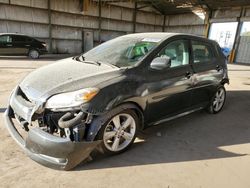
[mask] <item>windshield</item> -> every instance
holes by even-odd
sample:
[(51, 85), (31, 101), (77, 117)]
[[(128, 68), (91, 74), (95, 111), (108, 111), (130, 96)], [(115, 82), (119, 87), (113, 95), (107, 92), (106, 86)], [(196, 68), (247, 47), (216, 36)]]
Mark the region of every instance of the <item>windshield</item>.
[(134, 65), (137, 63), (151, 51), (160, 43), (161, 39), (159, 38), (146, 38), (135, 36), (122, 36), (124, 37), (119, 37), (117, 38), (104, 43), (96, 47), (84, 54), (83, 53), (84, 59), (85, 60), (98, 61), (111, 64), (120, 67), (126, 67)]

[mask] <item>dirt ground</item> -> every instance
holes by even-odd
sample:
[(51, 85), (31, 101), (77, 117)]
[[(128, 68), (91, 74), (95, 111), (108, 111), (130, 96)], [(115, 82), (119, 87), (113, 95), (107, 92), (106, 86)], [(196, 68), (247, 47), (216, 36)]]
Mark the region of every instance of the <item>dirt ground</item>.
[(225, 188), (250, 188), (250, 180), (249, 176), (250, 172), (250, 66), (234, 65), (229, 65), (229, 72), (231, 84), (227, 87), (227, 101), (223, 111), (216, 115), (210, 115), (203, 111), (195, 113), (179, 119), (145, 130), (142, 136), (134, 145), (130, 150), (125, 153), (111, 157), (100, 157), (95, 159), (87, 164), (81, 165), (72, 171), (59, 171), (47, 168), (40, 165), (28, 158), (21, 149), (10, 136), (5, 127), (2, 116), (6, 108), (8, 97), (11, 91), (20, 80), (31, 71), (39, 67), (54, 62), (56, 58), (51, 59), (43, 58), (37, 61), (29, 60), (25, 58), (13, 58), (7, 59), (1, 56), (0, 61), (0, 187), (86, 187), (90, 188), (95, 187), (101, 188), (112, 187), (145, 187), (186, 188)]

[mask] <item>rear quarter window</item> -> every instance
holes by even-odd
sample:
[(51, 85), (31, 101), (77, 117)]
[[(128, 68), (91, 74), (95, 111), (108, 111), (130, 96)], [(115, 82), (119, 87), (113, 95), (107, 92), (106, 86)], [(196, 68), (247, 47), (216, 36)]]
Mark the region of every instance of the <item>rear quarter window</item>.
[(201, 63), (210, 62), (212, 63), (215, 56), (213, 49), (212, 51), (212, 47), (209, 43), (198, 41), (192, 41), (193, 60), (194, 63)]

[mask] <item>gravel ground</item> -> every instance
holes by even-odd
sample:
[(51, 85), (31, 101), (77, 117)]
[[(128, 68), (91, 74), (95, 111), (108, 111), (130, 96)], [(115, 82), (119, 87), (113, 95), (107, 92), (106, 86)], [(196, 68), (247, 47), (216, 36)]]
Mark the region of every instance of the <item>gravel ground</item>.
[(227, 91), (227, 101), (223, 111), (216, 115), (210, 115), (203, 111), (192, 114), (187, 116), (161, 125), (146, 129), (131, 149), (125, 153), (111, 157), (105, 157), (99, 156), (89, 163), (81, 165), (72, 171), (67, 172), (54, 170), (44, 167), (29, 159), (9, 135), (4, 125), (2, 116), (7, 104), (8, 97), (11, 91), (14, 87), (23, 77), (36, 68), (52, 63), (59, 57), (45, 57), (37, 61), (30, 60), (25, 58), (0, 58), (0, 170), (0, 177), (1, 187), (77, 187), (96, 187), (100, 188), (113, 187), (154, 187), (179, 188), (222, 187), (233, 188), (237, 187), (246, 188), (250, 188), (250, 181), (249, 177), (250, 171), (250, 72), (250, 66), (236, 65), (229, 65), (229, 72), (231, 84), (226, 87)]

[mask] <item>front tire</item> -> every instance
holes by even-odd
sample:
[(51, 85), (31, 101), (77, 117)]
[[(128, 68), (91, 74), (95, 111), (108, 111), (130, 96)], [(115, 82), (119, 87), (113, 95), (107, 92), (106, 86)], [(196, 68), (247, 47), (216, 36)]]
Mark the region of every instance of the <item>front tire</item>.
[(217, 90), (210, 103), (207, 109), (209, 113), (214, 114), (215, 114), (221, 111), (225, 103), (226, 97), (226, 91), (224, 87), (225, 86), (219, 86)]
[(38, 59), (40, 55), (39, 51), (35, 49), (31, 49), (29, 52), (28, 56), (33, 59)]
[(100, 130), (97, 136), (97, 139), (103, 141), (101, 145), (103, 151), (107, 154), (117, 154), (126, 151), (133, 143), (136, 137), (138, 128), (139, 126), (139, 119), (137, 115), (133, 110), (127, 109), (126, 109), (114, 115), (106, 121)]

